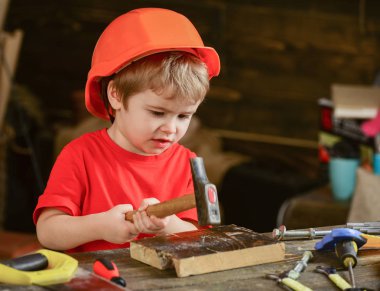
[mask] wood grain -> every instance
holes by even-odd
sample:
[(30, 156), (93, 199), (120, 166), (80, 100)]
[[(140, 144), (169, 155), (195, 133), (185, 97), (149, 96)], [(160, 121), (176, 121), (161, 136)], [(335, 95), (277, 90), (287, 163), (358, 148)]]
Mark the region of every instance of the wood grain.
[(248, 229), (234, 225), (229, 225), (211, 228), (158, 237), (142, 239), (131, 243), (131, 257), (145, 263), (162, 270), (174, 267), (178, 277), (182, 277), (219, 271), (284, 260), (285, 256), (285, 247), (284, 243), (279, 243), (264, 235), (256, 233)]

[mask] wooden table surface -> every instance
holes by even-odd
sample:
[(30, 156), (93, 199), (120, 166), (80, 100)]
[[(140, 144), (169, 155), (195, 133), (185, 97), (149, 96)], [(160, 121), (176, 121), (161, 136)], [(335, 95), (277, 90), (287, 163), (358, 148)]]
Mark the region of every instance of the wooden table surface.
[[(282, 262), (272, 263), (217, 272), (212, 273), (181, 278), (177, 278), (174, 270), (160, 270), (135, 260), (130, 257), (129, 249), (123, 249), (108, 251), (103, 251), (84, 253), (79, 253), (72, 256), (79, 260), (80, 267), (88, 270), (92, 270), (92, 265), (96, 258), (104, 257), (114, 261), (117, 265), (121, 275), (127, 282), (127, 287), (132, 290), (207, 290), (207, 291), (218, 290), (285, 290), (274, 281), (265, 278), (265, 275), (271, 273), (277, 274), (292, 269), (305, 250), (314, 250), (314, 244), (319, 240), (297, 240), (295, 241), (286, 241), (286, 260)], [(372, 250), (360, 250), (358, 264), (354, 270), (357, 287), (365, 287), (380, 291), (380, 250), (376, 251)], [(315, 267), (319, 265), (339, 267), (339, 263), (332, 252), (319, 253), (313, 252), (314, 257), (298, 280), (303, 284), (314, 290), (339, 290), (326, 276), (314, 272)], [(7, 285), (0, 285), (0, 290), (45, 290), (40, 287), (19, 287)], [(348, 273), (343, 270), (338, 272), (349, 282)]]

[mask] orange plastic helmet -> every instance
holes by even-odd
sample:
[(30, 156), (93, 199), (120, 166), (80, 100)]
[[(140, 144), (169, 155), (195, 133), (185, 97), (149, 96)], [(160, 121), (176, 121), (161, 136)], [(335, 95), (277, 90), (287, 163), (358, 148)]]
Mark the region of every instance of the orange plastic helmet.
[(219, 74), (220, 68), (220, 62), (218, 54), (213, 48), (205, 46), (198, 32), (191, 22), (184, 16), (176, 12), (170, 10), (159, 8), (143, 8), (133, 10), (118, 17), (109, 24), (98, 40), (93, 53), (91, 68), (88, 75), (85, 92), (85, 101), (87, 109), (91, 114), (104, 119), (110, 119), (100, 95), (100, 88), (99, 79), (113, 74), (125, 67), (133, 61), (142, 57), (159, 52), (168, 51), (184, 51), (191, 52), (203, 61), (207, 66), (210, 79)]

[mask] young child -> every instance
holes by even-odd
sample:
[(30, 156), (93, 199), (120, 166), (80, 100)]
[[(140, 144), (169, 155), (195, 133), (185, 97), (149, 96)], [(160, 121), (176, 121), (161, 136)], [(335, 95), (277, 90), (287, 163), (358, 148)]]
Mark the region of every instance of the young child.
[[(197, 31), (190, 21), (182, 15), (169, 10), (157, 8), (135, 9), (120, 16), (110, 23), (100, 37), (93, 52), (92, 64), (87, 79), (85, 96), (86, 106), (90, 113), (98, 117), (111, 120), (112, 124), (109, 128), (86, 134), (68, 144), (59, 155), (51, 172), (46, 189), (40, 197), (33, 216), (39, 241), (47, 248), (77, 252), (128, 247), (130, 241), (147, 235), (168, 234), (196, 229), (197, 214), (194, 209), (160, 219), (153, 216), (149, 218), (144, 210), (146, 206), (194, 192), (189, 159), (196, 155), (177, 143), (185, 134), (192, 117), (208, 91), (210, 79), (218, 74), (220, 69), (219, 57), (213, 48), (205, 47)], [(134, 222), (125, 221), (125, 213), (134, 209), (140, 210), (134, 217)]]

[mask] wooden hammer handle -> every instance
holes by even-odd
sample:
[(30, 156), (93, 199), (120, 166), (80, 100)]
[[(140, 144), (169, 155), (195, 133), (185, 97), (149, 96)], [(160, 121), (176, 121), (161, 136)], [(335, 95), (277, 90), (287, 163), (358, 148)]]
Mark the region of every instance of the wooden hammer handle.
[[(161, 218), (187, 210), (196, 207), (195, 194), (186, 194), (186, 195), (159, 203), (153, 205), (149, 205), (145, 210), (148, 215), (149, 216), (153, 215), (159, 218)], [(138, 211), (134, 210), (126, 213), (125, 216), (125, 220), (133, 222), (133, 215)]]

